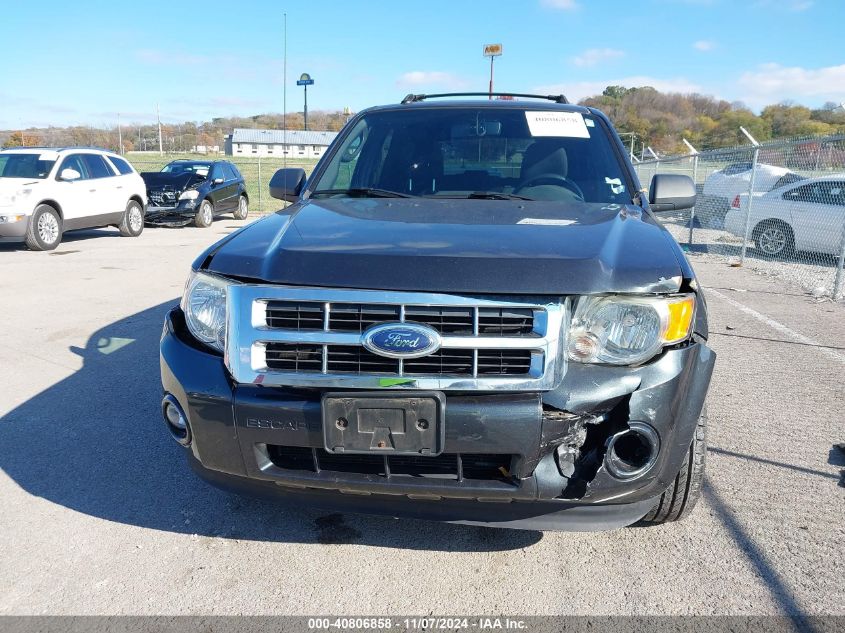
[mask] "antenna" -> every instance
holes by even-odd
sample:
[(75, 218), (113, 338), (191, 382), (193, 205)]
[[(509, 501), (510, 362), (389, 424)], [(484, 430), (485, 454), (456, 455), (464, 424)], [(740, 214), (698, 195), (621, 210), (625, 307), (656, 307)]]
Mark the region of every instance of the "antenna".
[(283, 73), (283, 167), (287, 169), (287, 158), (289, 150), (289, 147), (287, 143), (286, 106), (287, 74), (287, 15), (285, 11), (284, 16), (284, 50)]

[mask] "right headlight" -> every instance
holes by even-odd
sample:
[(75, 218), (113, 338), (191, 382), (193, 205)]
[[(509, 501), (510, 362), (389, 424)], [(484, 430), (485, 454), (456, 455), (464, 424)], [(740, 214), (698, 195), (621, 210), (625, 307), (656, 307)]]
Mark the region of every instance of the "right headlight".
[(600, 363), (616, 365), (635, 365), (643, 363), (658, 354), (666, 346), (685, 341), (691, 334), (696, 298), (691, 294), (668, 296), (633, 296), (619, 295), (588, 297), (581, 297), (577, 300), (567, 339), (567, 353), (570, 360), (585, 363)]
[(222, 353), (225, 347), (226, 333), (227, 291), (228, 286), (232, 283), (218, 277), (194, 271), (188, 281), (181, 303), (181, 307), (185, 315), (186, 323), (190, 332), (195, 338)]

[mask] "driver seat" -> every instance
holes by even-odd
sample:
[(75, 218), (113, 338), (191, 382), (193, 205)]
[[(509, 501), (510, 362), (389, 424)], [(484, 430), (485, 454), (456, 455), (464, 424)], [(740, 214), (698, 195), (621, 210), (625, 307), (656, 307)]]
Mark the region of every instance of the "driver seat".
[(568, 178), (568, 158), (566, 150), (558, 138), (545, 138), (536, 141), (527, 148), (524, 153), (520, 173), (520, 182), (515, 191), (537, 200), (561, 200), (576, 196), (567, 188), (548, 183), (533, 185), (525, 187), (530, 181), (546, 176)]

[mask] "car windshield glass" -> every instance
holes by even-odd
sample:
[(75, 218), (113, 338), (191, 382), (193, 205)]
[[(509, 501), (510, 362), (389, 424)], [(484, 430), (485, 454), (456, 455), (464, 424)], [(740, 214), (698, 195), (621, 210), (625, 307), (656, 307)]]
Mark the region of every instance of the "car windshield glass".
[(29, 154), (0, 154), (0, 178), (43, 179), (47, 177), (55, 164), (55, 160), (42, 160), (40, 154)]
[(598, 117), (573, 111), (504, 107), (465, 107), (447, 106), (376, 111), (363, 115), (339, 141), (339, 145), (317, 180), (309, 185), (312, 195), (318, 197), (361, 197), (365, 191), (383, 197), (389, 195), (471, 199), (489, 201), (555, 201), (560, 202), (631, 203), (631, 192), (607, 128)]
[(187, 162), (173, 162), (166, 165), (161, 169), (162, 173), (168, 173), (179, 174), (192, 172), (202, 176), (207, 176), (210, 168), (211, 163), (201, 162), (194, 163), (185, 161)]

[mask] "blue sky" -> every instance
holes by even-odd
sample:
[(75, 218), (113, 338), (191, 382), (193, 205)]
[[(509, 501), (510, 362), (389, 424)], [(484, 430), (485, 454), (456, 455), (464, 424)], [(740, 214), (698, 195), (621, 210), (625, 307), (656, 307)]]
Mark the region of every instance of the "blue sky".
[(572, 101), (601, 91), (607, 84), (652, 85), (662, 90), (704, 93), (758, 107), (787, 100), (817, 106), (827, 101), (845, 101), (845, 3), (840, 0), (471, 0), (327, 0), (166, 2), (159, 0), (137, 2), (44, 0), (36, 3), (3, 2), (0, 50), (0, 129), (55, 124), (114, 125), (119, 111), (123, 122), (152, 122), (159, 102), (163, 121), (207, 120), (213, 117), (282, 111), (283, 99), (283, 12), (288, 16), (288, 111), (302, 109), (302, 90), (294, 85), (299, 73), (309, 72), (317, 81), (309, 90), (310, 109), (359, 108), (396, 101), (409, 92), (487, 89), (489, 67), (481, 52), (485, 43), (503, 43), (504, 55), (496, 60), (496, 89), (520, 92), (564, 92)]

